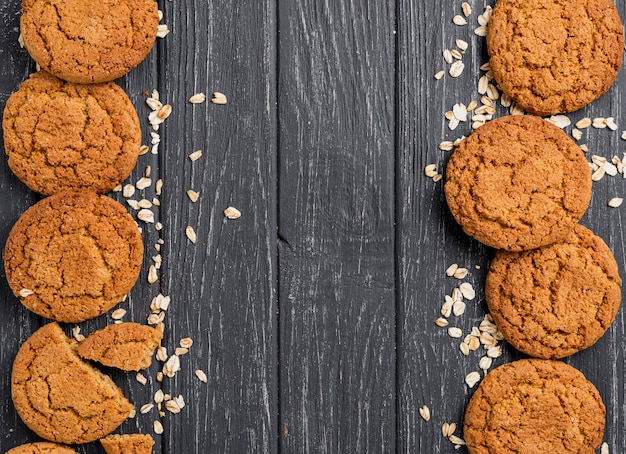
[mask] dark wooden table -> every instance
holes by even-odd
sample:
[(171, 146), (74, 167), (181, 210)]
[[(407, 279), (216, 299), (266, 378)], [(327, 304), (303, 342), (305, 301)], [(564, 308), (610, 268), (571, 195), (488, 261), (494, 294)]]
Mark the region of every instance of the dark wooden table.
[[(166, 432), (156, 438), (155, 453), (461, 453), (440, 433), (443, 422), (461, 423), (465, 406), (473, 391), (464, 384), (465, 375), (478, 369), (481, 350), (464, 357), (446, 330), (435, 325), (444, 297), (462, 282), (471, 282), (478, 293), (463, 315), (449, 320), (466, 334), (485, 317), (484, 276), (493, 251), (466, 237), (451, 218), (443, 197), (442, 184), (424, 176), (424, 167), (433, 162), (442, 170), (450, 152), (438, 150), (438, 143), (470, 133), (469, 122), (450, 132), (443, 114), (456, 103), (478, 99), (479, 66), (487, 60), (484, 38), (474, 35), (478, 16), (491, 1), (469, 0), (473, 10), (466, 26), (454, 25), (453, 15), (462, 15), (460, 0), (334, 1), (304, 0), (158, 0), (171, 34), (159, 40), (146, 61), (118, 82), (128, 93), (140, 114), (145, 144), (150, 141), (144, 92), (158, 89), (162, 100), (173, 105), (172, 116), (162, 125), (159, 155), (143, 154), (129, 181), (135, 183), (150, 165), (153, 181), (161, 177), (164, 186), (156, 214), (164, 229), (144, 224), (145, 262), (139, 281), (122, 307), (129, 311), (124, 319), (146, 323), (151, 299), (160, 292), (173, 300), (167, 314), (164, 344), (171, 353), (184, 336), (195, 340), (188, 355), (181, 356), (181, 371), (159, 384), (155, 378), (162, 364), (155, 362), (147, 373), (149, 383), (142, 387), (132, 374), (108, 371), (139, 409), (160, 388), (173, 395), (182, 394), (187, 404), (180, 414), (161, 417)], [(607, 406), (606, 440), (612, 454), (626, 451), (625, 320), (621, 309), (613, 326), (596, 345), (565, 360), (582, 371), (598, 387)], [(21, 343), (46, 321), (28, 312), (13, 296), (3, 275), (0, 281), (2, 312), (0, 319), (0, 451), (37, 439), (18, 418), (10, 399), (10, 366)], [(2, 0), (0, 7), (0, 107), (36, 67), (19, 44), (19, 0)], [(626, 208), (608, 208), (609, 198), (626, 195), (626, 182), (620, 174), (594, 183), (592, 204), (581, 222), (603, 237), (614, 252), (623, 274), (626, 261), (622, 213)], [(626, 71), (622, 71), (615, 86), (601, 99), (569, 117), (615, 117), (619, 130), (587, 128), (582, 139), (593, 153), (610, 158), (626, 151), (620, 132), (626, 128)], [(0, 245), (21, 213), (40, 198), (14, 177), (3, 158), (0, 163)], [(434, 79), (435, 72), (449, 68), (441, 56), (444, 48), (454, 49), (457, 37), (469, 43), (462, 76)], [(120, 432), (151, 432), (156, 410), (125, 422)], [(156, 284), (148, 284), (147, 273), (157, 240), (162, 239), (163, 264)], [(227, 105), (191, 104), (186, 100), (196, 92), (227, 94)], [(79, 325), (85, 334), (113, 322), (110, 314)], [(446, 276), (445, 269), (454, 262), (470, 270), (462, 281)], [(494, 366), (522, 357), (507, 344)], [(222, 211), (232, 205), (243, 213), (239, 220), (226, 220)], [(197, 244), (190, 243), (184, 232), (189, 224), (197, 233)], [(97, 443), (78, 448), (83, 453), (103, 452)], [(423, 404), (430, 408), (430, 422), (418, 415)], [(187, 155), (200, 148), (204, 155), (193, 163)], [(188, 188), (201, 193), (195, 204), (186, 195)], [(208, 383), (196, 379), (196, 368), (206, 372)], [(155, 196), (154, 184), (141, 192), (149, 199)], [(626, 18), (626, 4), (618, 1), (621, 16)], [(121, 193), (110, 195), (124, 203)]]

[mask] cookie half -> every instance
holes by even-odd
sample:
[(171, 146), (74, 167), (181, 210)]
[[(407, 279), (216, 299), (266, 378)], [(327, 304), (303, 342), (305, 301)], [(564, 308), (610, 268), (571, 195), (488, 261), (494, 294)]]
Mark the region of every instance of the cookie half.
[(18, 446), (7, 451), (6, 454), (76, 454), (76, 451), (70, 447), (54, 443), (44, 442), (38, 442), (34, 443), (31, 443)]
[(84, 362), (75, 354), (73, 344), (56, 323), (49, 323), (38, 330), (24, 343), (18, 352), (14, 361), (11, 379), (12, 398), (17, 412), (26, 425), (42, 438), (59, 443), (72, 444), (87, 443), (106, 436), (128, 418), (133, 407), (110, 378)]
[(497, 0), (489, 22), (487, 36), (487, 49), (490, 56), (490, 65), (499, 87), (529, 113), (542, 116), (574, 111), (588, 104), (606, 92), (614, 82), (621, 67), (624, 49), (624, 31), (617, 9), (612, 0)]
[(151, 366), (153, 353), (160, 344), (163, 334), (160, 330), (148, 326), (130, 322), (124, 322), (107, 326), (91, 334), (78, 345), (77, 352), (82, 358), (92, 360), (109, 367), (113, 367), (127, 371), (138, 371)]
[(498, 251), (492, 261), (486, 278), (485, 295), (489, 309), (499, 329), (510, 344), (527, 355), (540, 358), (561, 358), (575, 353), (594, 344), (610, 326), (616, 316), (621, 300), (620, 280), (617, 264), (611, 251), (601, 238), (583, 226), (577, 225), (573, 232), (560, 242), (530, 251), (518, 252)]
[(601, 445), (605, 423), (605, 407), (595, 386), (585, 378), (583, 374), (571, 366), (558, 361), (534, 359), (526, 359), (503, 365), (495, 369), (486, 376), (472, 397), (467, 407), (464, 420), (464, 439), (471, 454), (547, 454), (593, 453)]
[(64, 322), (78, 322), (93, 318), (105, 312), (122, 300), (137, 280), (142, 262), (143, 246), (141, 235), (135, 222), (122, 205), (108, 197), (85, 191), (69, 191), (45, 198), (28, 209), (18, 220), (10, 232), (5, 246), (4, 263), (7, 280), (14, 293), (28, 309), (44, 317)]
[(86, 189), (105, 194), (129, 176), (136, 163), (141, 143), (140, 123), (134, 107), (125, 92), (113, 82), (98, 84), (82, 85), (65, 82), (44, 71), (32, 74), (8, 100), (3, 117), (4, 142), (10, 168), (30, 189), (45, 195), (51, 195), (68, 189)]
[(591, 197), (591, 172), (581, 149), (559, 128), (538, 117), (524, 115), (503, 117), (486, 123), (462, 141), (452, 154), (447, 166), (444, 190), (448, 205), (453, 216), (467, 234), (493, 248), (517, 251), (532, 249), (558, 241), (570, 232), (585, 212)]
[(43, 68), (61, 79), (77, 83), (95, 83), (111, 81), (126, 74), (145, 59), (152, 47), (156, 38), (159, 19), (157, 3), (153, 0), (23, 0), (20, 24), (24, 45), (33, 59)]

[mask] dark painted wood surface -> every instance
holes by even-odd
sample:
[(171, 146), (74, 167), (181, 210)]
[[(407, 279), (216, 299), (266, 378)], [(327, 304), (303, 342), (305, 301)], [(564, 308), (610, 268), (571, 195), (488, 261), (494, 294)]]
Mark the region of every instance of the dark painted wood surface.
[[(192, 337), (195, 345), (181, 359), (182, 371), (157, 383), (158, 362), (147, 371), (148, 385), (137, 384), (134, 375), (107, 370), (139, 408), (160, 388), (173, 395), (183, 394), (187, 405), (180, 414), (162, 417), (166, 432), (156, 438), (155, 453), (239, 453), (460, 452), (440, 434), (443, 421), (461, 424), (464, 407), (473, 392), (462, 382), (466, 374), (478, 369), (479, 352), (463, 357), (455, 340), (434, 324), (445, 296), (463, 281), (473, 283), (478, 295), (461, 317), (449, 317), (465, 334), (484, 317), (483, 280), (492, 251), (465, 236), (447, 211), (440, 183), (424, 176), (423, 167), (434, 162), (441, 171), (450, 153), (438, 150), (438, 143), (470, 133), (467, 122), (450, 132), (443, 114), (456, 103), (478, 99), (476, 87), (486, 55), (483, 39), (472, 33), (487, 2), (471, 0), (472, 12), (465, 27), (452, 24), (452, 16), (461, 13), (461, 1), (420, 0), (329, 2), (325, 1), (160, 1), (171, 34), (159, 41), (146, 61), (118, 83), (128, 92), (141, 118), (145, 144), (150, 141), (144, 92), (158, 89), (162, 100), (173, 105), (173, 113), (161, 127), (159, 155), (143, 154), (129, 182), (138, 181), (150, 165), (152, 180), (163, 179), (161, 206), (154, 209), (163, 230), (142, 224), (146, 251), (141, 278), (125, 303), (126, 319), (145, 323), (151, 299), (160, 292), (173, 300), (167, 313), (164, 345), (171, 354), (181, 338)], [(625, 322), (622, 309), (612, 327), (595, 346), (566, 360), (597, 385), (607, 406), (606, 440), (612, 453), (626, 451), (626, 408), (624, 376)], [(1, 279), (0, 362), (0, 452), (36, 438), (20, 421), (10, 400), (10, 366), (20, 344), (45, 321), (27, 312), (11, 294), (3, 274)], [(18, 46), (19, 0), (4, 0), (0, 5), (0, 108), (35, 67), (25, 51)], [(592, 203), (582, 222), (604, 238), (614, 252), (623, 274), (626, 261), (621, 209), (607, 208), (609, 198), (626, 195), (626, 182), (618, 175), (594, 183)], [(623, 71), (609, 93), (570, 118), (615, 116), (619, 131), (585, 129), (583, 140), (593, 153), (610, 158), (626, 151), (620, 132), (626, 128), (626, 109), (622, 102), (626, 79)], [(22, 211), (40, 199), (11, 174), (4, 158), (0, 162), (0, 244)], [(468, 42), (463, 75), (435, 80), (434, 73), (447, 68), (441, 50), (454, 48), (457, 37)], [(156, 410), (124, 423), (120, 432), (151, 432)], [(146, 282), (157, 240), (162, 239), (163, 264), (156, 284)], [(193, 93), (225, 92), (228, 105), (187, 103)], [(460, 281), (445, 276), (445, 269), (454, 262), (469, 268), (469, 276)], [(79, 325), (86, 334), (113, 321), (109, 314)], [(231, 204), (242, 211), (241, 219), (227, 220), (222, 211)], [(506, 344), (498, 364), (522, 357)], [(431, 409), (431, 421), (425, 422), (417, 411), (424, 403)], [(185, 193), (189, 188), (201, 193), (198, 202), (192, 204)], [(103, 452), (96, 443), (78, 448), (83, 453)], [(195, 245), (184, 234), (188, 224), (198, 233)], [(198, 368), (208, 375), (208, 383), (201, 383), (193, 373)], [(204, 155), (194, 163), (186, 156), (200, 148)], [(156, 196), (154, 185), (142, 191), (149, 200)], [(110, 195), (124, 203), (121, 193)], [(618, 4), (623, 18), (626, 6)]]

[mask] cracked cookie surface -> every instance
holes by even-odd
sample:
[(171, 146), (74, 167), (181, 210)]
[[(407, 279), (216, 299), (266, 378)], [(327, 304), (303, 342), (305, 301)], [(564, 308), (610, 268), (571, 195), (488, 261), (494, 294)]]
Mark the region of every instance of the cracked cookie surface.
[(487, 36), (487, 46), (492, 71), (499, 87), (528, 112), (541, 116), (575, 111), (598, 98), (609, 89), (615, 80), (622, 63), (624, 47), (624, 31), (618, 12), (612, 0), (498, 0), (489, 21)]
[(11, 390), (13, 402), (19, 415), (26, 425), (41, 437), (51, 441), (68, 444), (78, 444), (91, 442), (109, 434), (127, 418), (133, 407), (110, 378), (81, 360), (74, 351), (74, 345), (65, 335), (57, 323), (46, 324), (34, 333), (20, 348), (14, 361), (11, 379)]
[(446, 168), (445, 196), (452, 215), (466, 233), (484, 244), (495, 248), (516, 251), (532, 249), (558, 241), (570, 232), (584, 213), (591, 199), (591, 172), (582, 151), (564, 132), (552, 124), (538, 117), (524, 115), (498, 118), (483, 125), (462, 141), (452, 154)]
[(126, 74), (140, 63), (147, 56), (155, 41), (159, 19), (157, 3), (153, 0), (23, 0), (20, 26), (25, 48), (39, 65), (61, 79), (77, 83), (95, 83), (111, 81)]
[(491, 313), (500, 331), (515, 348), (533, 357), (546, 358), (562, 358), (592, 345), (603, 335), (615, 318), (621, 301), (620, 280), (617, 264), (612, 253), (603, 240), (581, 225), (577, 225), (573, 232), (560, 242), (534, 250), (522, 252), (511, 252), (499, 251), (492, 261), (486, 278), (485, 297)]
[(533, 454), (593, 454), (601, 445), (605, 423), (605, 407), (597, 390), (578, 370), (560, 361), (533, 359), (525, 359), (498, 367), (486, 376), (472, 397), (467, 407), (464, 420), (464, 439), (471, 454), (512, 454), (516, 453)]
[(49, 195), (70, 189), (88, 189), (102, 194), (110, 191), (130, 174), (136, 163), (141, 143), (141, 132), (138, 116), (129, 98), (121, 88), (112, 82), (86, 85), (69, 83), (41, 71), (30, 76), (8, 100), (3, 115), (4, 142), (10, 168), (30, 189), (45, 195)]
[(96, 361), (106, 366), (128, 371), (138, 371), (151, 366), (153, 353), (160, 344), (163, 335), (160, 330), (148, 326), (130, 322), (125, 322), (107, 326), (91, 334), (78, 345), (77, 352), (82, 358)]
[(107, 454), (151, 454), (154, 441), (150, 435), (146, 434), (127, 434), (125, 435), (110, 435), (100, 440), (100, 442)]
[(6, 454), (76, 454), (76, 451), (70, 447), (48, 442), (37, 442), (35, 443), (31, 443), (18, 446), (7, 451)]
[(141, 235), (135, 222), (122, 205), (110, 198), (87, 191), (68, 191), (45, 198), (28, 209), (18, 220), (10, 232), (6, 243), (4, 257), (5, 272), (12, 291), (28, 309), (44, 317), (65, 322), (78, 322), (93, 318), (105, 312), (122, 300), (137, 280), (143, 258), (143, 245)]

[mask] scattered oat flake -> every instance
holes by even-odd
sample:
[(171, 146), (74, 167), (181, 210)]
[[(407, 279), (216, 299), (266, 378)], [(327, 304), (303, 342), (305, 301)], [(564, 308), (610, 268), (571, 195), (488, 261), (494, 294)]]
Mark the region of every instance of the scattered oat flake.
[(616, 197), (609, 200), (608, 205), (610, 207), (616, 208), (620, 206), (623, 202), (623, 198)]
[(443, 151), (449, 151), (453, 149), (454, 147), (454, 143), (451, 141), (444, 141), (439, 144), (439, 149)]
[(485, 25), (481, 25), (475, 29), (474, 32), (477, 36), (482, 36), (482, 37), (486, 36), (487, 32), (487, 28)]
[(603, 129), (607, 127), (606, 120), (605, 118), (601, 117), (596, 117), (598, 118), (594, 118), (592, 122), (592, 127), (596, 128), (597, 129)]
[(429, 421), (430, 419), (430, 410), (428, 406), (427, 405), (423, 405), (418, 411), (420, 415), (425, 421)]
[(150, 284), (154, 284), (158, 279), (158, 275), (156, 267), (153, 265), (152, 264), (149, 268), (148, 275), (147, 279)]
[(203, 93), (199, 93), (195, 94), (189, 98), (189, 102), (193, 104), (197, 104), (205, 102), (206, 98), (206, 95)]
[(75, 326), (72, 330), (72, 334), (75, 340), (79, 341), (77, 342), (82, 342), (85, 338), (85, 336), (81, 334), (80, 333), (81, 330), (79, 326)]
[(126, 184), (123, 188), (123, 196), (126, 198), (132, 197), (134, 195), (135, 191), (135, 186), (134, 186), (131, 184)]
[(147, 378), (141, 373), (139, 371), (136, 375), (136, 381), (143, 385), (147, 384)]
[(466, 277), (468, 273), (469, 272), (467, 268), (457, 268), (454, 272), (453, 276), (457, 279), (462, 279)]
[(189, 159), (192, 161), (195, 161), (199, 159), (202, 155), (202, 150), (197, 150), (189, 155)]
[(231, 206), (224, 210), (224, 215), (229, 219), (237, 219), (241, 217), (241, 212), (237, 209)]
[(20, 297), (25, 298), (29, 296), (34, 294), (35, 293), (31, 290), (30, 289), (22, 288), (19, 292)]
[(570, 118), (564, 115), (553, 115), (547, 120), (552, 123), (556, 126), (562, 129), (563, 129), (571, 124), (571, 122)]
[(163, 373), (170, 378), (174, 376), (180, 369), (180, 358), (176, 355), (172, 355), (163, 366)]
[(458, 436), (452, 435), (449, 438), (450, 442), (451, 442), (457, 446), (463, 446), (466, 444), (464, 440)]
[(462, 5), (462, 10), (465, 16), (468, 17), (471, 15), (471, 7), (469, 3), (467, 2), (463, 2)]
[(182, 348), (186, 348), (186, 349), (190, 348), (193, 344), (193, 339), (189, 337), (188, 337), (180, 340), (179, 344)]
[(469, 300), (473, 300), (475, 297), (475, 291), (473, 287), (470, 283), (465, 282), (460, 285), (459, 288), (464, 298), (468, 299)]
[(573, 138), (578, 141), (582, 139), (582, 131), (576, 128), (573, 128), (571, 133)]
[(471, 388), (473, 388), (480, 379), (481, 377), (479, 373), (474, 371), (470, 373), (465, 377), (465, 381), (467, 385)]
[(187, 226), (185, 230), (186, 235), (189, 240), (193, 243), (196, 243), (197, 239), (196, 233), (195, 232), (192, 226)]
[(445, 71), (441, 70), (441, 71), (436, 72), (434, 76), (436, 80), (440, 80), (445, 74)]
[(142, 209), (138, 212), (137, 217), (142, 221), (148, 223), (154, 223), (154, 214), (151, 210), (147, 209)]
[(479, 361), (479, 368), (486, 371), (487, 370), (491, 367), (492, 363), (492, 358), (491, 358), (487, 356), (483, 356)]
[(448, 320), (442, 317), (440, 317), (435, 320), (435, 323), (437, 326), (444, 327), (448, 326)]
[(609, 448), (608, 443), (604, 442), (605, 443), (602, 443), (600, 454), (609, 454)]
[(458, 268), (458, 264), (454, 263), (448, 267), (445, 272), (448, 277), (452, 277), (455, 273), (459, 267)]
[(465, 105), (461, 103), (458, 103), (454, 105), (452, 110), (454, 115), (456, 119), (463, 122), (467, 121), (467, 109)]
[(592, 125), (592, 121), (590, 118), (586, 117), (579, 120), (575, 123), (576, 128), (580, 129), (584, 129), (587, 128)]
[(463, 26), (467, 24), (467, 22), (466, 18), (460, 15), (455, 15), (452, 20), (454, 24), (459, 26)]
[(227, 100), (226, 96), (222, 93), (218, 92), (214, 92), (213, 94), (212, 103), (222, 105), (227, 104)]
[(199, 197), (199, 193), (190, 189), (191, 190), (187, 190), (187, 194), (189, 198), (192, 202), (196, 202), (197, 201)]
[(437, 173), (437, 168), (436, 164), (429, 164), (425, 166), (424, 171), (425, 175), (428, 177), (434, 177)]
[(465, 66), (463, 62), (459, 60), (458, 60), (451, 65), (449, 71), (450, 76), (455, 78), (460, 76), (463, 71)]
[(126, 315), (127, 311), (124, 309), (120, 309), (122, 308), (115, 310), (111, 315), (112, 319), (116, 320), (120, 320), (121, 319)]
[(463, 334), (461, 329), (456, 327), (452, 327), (448, 328), (448, 335), (453, 338), (461, 338)]
[(459, 345), (459, 347), (460, 351), (464, 354), (462, 355), (468, 356), (470, 353), (469, 345), (467, 343), (463, 342)]
[(451, 53), (449, 49), (444, 49), (442, 53), (444, 60), (446, 63), (450, 64), (453, 62), (453, 58)]
[(168, 35), (170, 31), (167, 26), (168, 25), (163, 24), (159, 24), (157, 30), (156, 36), (159, 38), (164, 38)]
[(457, 317), (462, 315), (465, 313), (466, 305), (463, 301), (455, 301), (453, 304), (453, 309), (452, 311), (453, 315), (457, 316)]
[(150, 403), (146, 403), (148, 404), (144, 404), (140, 409), (140, 413), (142, 414), (145, 414), (152, 410), (154, 408), (154, 404)]
[(155, 434), (161, 435), (164, 431), (163, 427), (160, 421), (156, 420), (153, 423), (153, 429), (155, 433)]
[(135, 186), (138, 190), (142, 190), (148, 187), (152, 184), (152, 180), (147, 177), (143, 177), (137, 181), (135, 185)]
[(205, 383), (207, 383), (208, 379), (206, 375), (202, 370), (198, 369), (194, 371), (196, 372), (195, 373), (196, 377), (201, 381)]

